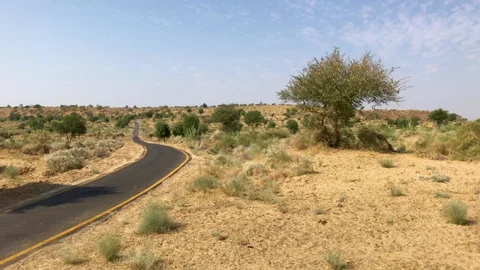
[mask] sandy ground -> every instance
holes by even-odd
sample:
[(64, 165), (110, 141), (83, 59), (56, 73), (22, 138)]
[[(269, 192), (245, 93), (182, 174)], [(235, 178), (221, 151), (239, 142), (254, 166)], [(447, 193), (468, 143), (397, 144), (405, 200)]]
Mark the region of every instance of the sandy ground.
[[(453, 161), (438, 161), (423, 159), (409, 155), (387, 155), (368, 152), (327, 150), (315, 148), (289, 152), (311, 158), (317, 173), (303, 176), (290, 176), (280, 182), (281, 194), (285, 202), (281, 211), (278, 205), (227, 196), (219, 189), (206, 194), (192, 193), (186, 188), (209, 156), (195, 156), (189, 164), (158, 188), (103, 221), (88, 226), (79, 232), (34, 252), (26, 258), (6, 269), (132, 269), (132, 255), (140, 251), (150, 252), (160, 259), (165, 269), (329, 269), (323, 257), (327, 250), (337, 249), (342, 251), (350, 269), (480, 269), (480, 226), (477, 221), (480, 216), (480, 163), (469, 163)], [(141, 236), (136, 233), (140, 216), (145, 205), (153, 201), (169, 206), (169, 214), (182, 225), (178, 230), (167, 234)], [(108, 263), (96, 252), (96, 238), (107, 232), (122, 235), (122, 249), (118, 261)], [(469, 207), (468, 226), (449, 225), (440, 213), (443, 204), (451, 199), (465, 202)], [(76, 266), (64, 264), (61, 258), (72, 249), (88, 261)], [(423, 179), (431, 174), (433, 166), (441, 173), (452, 177), (449, 183), (438, 183)], [(407, 196), (397, 197), (390, 196), (388, 186), (393, 184), (403, 189)], [(380, 167), (378, 159), (391, 158), (397, 166), (389, 169)], [(433, 198), (436, 191), (446, 191), (452, 196), (448, 199)], [(212, 232), (217, 232), (227, 237), (223, 242), (212, 236)], [(325, 212), (317, 216), (314, 211), (320, 207)]]
[(54, 175), (50, 175), (46, 174), (47, 168), (42, 156), (34, 156), (23, 154), (14, 150), (0, 150), (0, 166), (14, 166), (19, 168), (19, 176), (14, 179), (6, 179), (0, 176), (0, 207), (5, 207), (14, 203), (65, 185), (69, 185), (78, 181), (88, 180), (98, 176), (112, 171), (119, 167), (137, 160), (143, 154), (143, 148), (139, 145), (134, 143), (129, 136), (123, 139), (123, 146), (112, 153), (109, 157), (103, 158), (92, 158), (87, 160), (84, 168)]

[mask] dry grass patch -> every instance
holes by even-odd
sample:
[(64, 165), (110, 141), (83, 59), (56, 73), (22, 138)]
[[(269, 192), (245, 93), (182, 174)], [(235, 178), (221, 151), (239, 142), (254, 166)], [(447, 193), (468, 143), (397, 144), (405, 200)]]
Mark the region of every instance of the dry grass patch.
[(310, 174), (314, 173), (315, 172), (313, 168), (312, 163), (309, 159), (305, 157), (301, 157), (296, 164), (296, 165), (293, 171), (294, 175), (299, 176)]
[(404, 191), (400, 188), (392, 184), (389, 187), (389, 191), (391, 196), (394, 197), (404, 196), (406, 195)]
[(442, 215), (446, 218), (447, 222), (458, 225), (465, 225), (467, 222), (466, 216), (467, 217), (468, 206), (464, 203), (460, 201), (452, 201), (445, 203), (442, 209)]
[(98, 240), (97, 247), (98, 251), (102, 257), (104, 257), (107, 261), (111, 261), (115, 260), (118, 256), (118, 254), (121, 249), (121, 241), (120, 237), (115, 235), (109, 234), (105, 234)]
[(175, 229), (176, 225), (174, 221), (170, 218), (164, 207), (156, 203), (152, 203), (147, 206), (144, 211), (142, 215), (140, 224), (138, 230), (139, 234), (164, 233), (168, 232)]
[(442, 198), (446, 199), (451, 197), (450, 196), (447, 192), (435, 192), (434, 197), (437, 198)]
[(7, 179), (15, 179), (18, 175), (18, 169), (16, 167), (10, 166), (8, 166), (3, 169), (2, 176)]
[(380, 161), (379, 159), (379, 164), (384, 168), (391, 168), (395, 167), (393, 160), (389, 159), (381, 159)]
[(324, 256), (325, 261), (326, 261), (331, 268), (335, 270), (341, 270), (346, 268), (347, 267), (347, 263), (345, 261), (341, 252), (342, 251), (336, 250), (332, 250), (334, 251), (328, 251)]
[(60, 256), (63, 263), (70, 265), (78, 265), (83, 263), (87, 261), (87, 259), (81, 254), (77, 251), (72, 249), (67, 249)]
[(208, 176), (200, 176), (195, 178), (191, 184), (190, 189), (190, 190), (194, 192), (201, 191), (205, 193), (210, 190), (215, 189), (218, 187), (218, 180), (215, 178)]
[(132, 269), (137, 270), (138, 270), (162, 269), (159, 261), (152, 253), (146, 252), (138, 252), (133, 256), (131, 264)]

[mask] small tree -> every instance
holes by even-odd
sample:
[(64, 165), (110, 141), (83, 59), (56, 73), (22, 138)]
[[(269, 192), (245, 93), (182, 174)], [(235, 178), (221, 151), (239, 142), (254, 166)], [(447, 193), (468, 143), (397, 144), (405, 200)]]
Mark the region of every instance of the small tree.
[(447, 110), (444, 110), (440, 108), (430, 112), (430, 113), (428, 117), (429, 120), (433, 121), (438, 125), (446, 124), (447, 123), (449, 118), (449, 114)]
[(171, 136), (171, 133), (169, 125), (165, 122), (164, 121), (160, 121), (156, 123), (155, 130), (155, 136), (160, 139), (163, 139), (164, 141)]
[(198, 114), (203, 114), (204, 113), (204, 109), (203, 108), (199, 108), (198, 110)]
[(183, 126), (182, 122), (178, 122), (174, 124), (172, 132), (174, 136), (184, 136), (184, 133)]
[(234, 105), (221, 105), (216, 108), (211, 117), (212, 122), (222, 123), (222, 130), (226, 132), (239, 132), (243, 126), (240, 122), (241, 110), (237, 110)]
[(204, 103), (200, 106), (203, 108), (207, 108), (208, 107), (206, 103)]
[(200, 122), (198, 117), (194, 114), (189, 114), (183, 116), (182, 124), (184, 136), (193, 137), (197, 136), (199, 134), (198, 130)]
[(85, 123), (85, 119), (78, 114), (76, 113), (71, 113), (70, 115), (64, 116), (60, 122), (53, 122), (52, 125), (53, 129), (61, 135), (65, 134), (67, 138), (67, 139), (70, 143), (76, 136), (83, 134), (85, 134), (87, 130), (86, 127)]
[(247, 112), (244, 116), (244, 120), (246, 124), (252, 128), (253, 130), (257, 127), (265, 122), (265, 120), (263, 116), (260, 111), (256, 110), (255, 111), (251, 111)]
[(286, 127), (288, 128), (291, 133), (296, 134), (298, 131), (299, 127), (297, 121), (293, 120), (288, 120), (286, 123)]
[(339, 147), (342, 139), (342, 128), (349, 126), (350, 119), (354, 117), (357, 109), (366, 104), (380, 105), (400, 101), (399, 92), (405, 88), (403, 79), (397, 79), (393, 77), (394, 68), (385, 69), (380, 61), (375, 61), (370, 53), (365, 54), (358, 60), (353, 60), (342, 55), (336, 47), (333, 52), (318, 60), (314, 58), (300, 74), (292, 77), (286, 88), (278, 93), (279, 98), (286, 102), (294, 102), (302, 109), (318, 116), (319, 121), (317, 125), (326, 143), (332, 147)]

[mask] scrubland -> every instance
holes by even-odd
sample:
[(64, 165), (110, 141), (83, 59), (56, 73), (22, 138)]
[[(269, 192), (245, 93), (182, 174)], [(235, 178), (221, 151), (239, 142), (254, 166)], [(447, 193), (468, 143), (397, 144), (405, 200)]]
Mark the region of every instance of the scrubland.
[[(340, 148), (333, 149), (324, 144), (324, 134), (319, 134), (310, 116), (287, 105), (236, 106), (246, 112), (258, 110), (263, 117), (258, 125), (247, 125), (242, 117), (242, 131), (228, 132), (238, 126), (214, 121), (215, 107), (145, 108), (115, 110), (110, 119), (122, 122), (128, 113), (141, 124), (141, 139), (154, 143), (163, 143), (187, 150), (193, 158), (185, 167), (153, 191), (99, 222), (93, 223), (80, 231), (34, 252), (7, 269), (480, 269), (480, 177), (480, 123), (460, 119), (439, 125), (428, 121), (428, 111), (361, 111), (344, 132)], [(79, 157), (87, 161), (85, 151), (94, 156), (99, 143), (113, 150), (118, 143), (102, 137), (88, 143), (88, 131), (84, 138), (76, 138), (66, 150), (48, 153), (50, 159), (56, 152), (69, 151), (69, 161)], [(18, 162), (30, 162), (31, 156), (16, 149), (3, 149), (2, 152), (15, 151)], [(67, 172), (57, 168), (55, 177), (68, 178), (74, 173), (83, 171), (74, 167)], [(42, 165), (48, 172), (48, 158), (41, 161), (34, 155), (36, 171)], [(158, 120), (167, 123), (170, 128), (168, 133), (156, 130)], [(124, 146), (102, 161), (106, 162), (130, 143), (126, 136), (121, 136)], [(111, 128), (122, 134), (128, 133), (110, 123)], [(7, 172), (2, 181), (9, 181)], [(72, 146), (81, 142), (81, 147)]]

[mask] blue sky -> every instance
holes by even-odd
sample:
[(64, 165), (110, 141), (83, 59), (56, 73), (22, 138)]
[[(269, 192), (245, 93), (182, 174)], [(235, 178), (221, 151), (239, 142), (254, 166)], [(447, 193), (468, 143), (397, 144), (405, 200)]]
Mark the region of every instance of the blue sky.
[(355, 58), (368, 50), (379, 56), (387, 67), (402, 67), (395, 74), (399, 77), (410, 77), (409, 84), (413, 87), (402, 93), (405, 101), (390, 108), (434, 109), (441, 107), (470, 118), (480, 118), (480, 0), (390, 1), (327, 1), (311, 0), (165, 1), (34, 1), (8, 0), (2, 2), (0, 13), (0, 105), (36, 104), (49, 105), (71, 104), (88, 105), (133, 106), (179, 105), (264, 102), (279, 102), (275, 93), (284, 87), (292, 74), (298, 73), (308, 60), (325, 55), (337, 46), (345, 53)]

